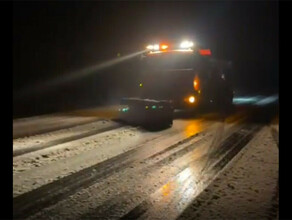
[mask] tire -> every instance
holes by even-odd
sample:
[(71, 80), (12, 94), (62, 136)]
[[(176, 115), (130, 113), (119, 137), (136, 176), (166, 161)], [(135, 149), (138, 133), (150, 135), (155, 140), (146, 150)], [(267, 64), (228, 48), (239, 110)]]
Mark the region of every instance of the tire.
[(162, 120), (161, 119), (160, 125), (164, 127), (172, 127), (173, 123), (173, 119), (171, 118), (166, 118)]

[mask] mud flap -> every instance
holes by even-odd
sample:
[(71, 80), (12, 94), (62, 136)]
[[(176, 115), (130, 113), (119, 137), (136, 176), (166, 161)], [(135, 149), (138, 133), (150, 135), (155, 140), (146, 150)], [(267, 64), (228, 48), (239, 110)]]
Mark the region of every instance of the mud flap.
[(132, 125), (140, 125), (146, 127), (153, 127), (153, 126), (157, 127), (161, 126), (162, 127), (168, 127), (172, 126), (173, 118), (173, 107), (171, 102), (162, 100), (143, 99), (135, 98), (123, 98), (120, 103), (119, 112), (119, 119), (122, 121)]

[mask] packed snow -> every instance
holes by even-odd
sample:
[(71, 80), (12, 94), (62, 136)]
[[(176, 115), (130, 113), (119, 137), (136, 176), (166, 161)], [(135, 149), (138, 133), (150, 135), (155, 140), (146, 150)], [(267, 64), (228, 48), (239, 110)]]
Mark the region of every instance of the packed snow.
[[(169, 146), (175, 141), (179, 141), (184, 139), (189, 136), (193, 135), (195, 132), (199, 132), (207, 127), (208, 123), (201, 120), (195, 120), (191, 121), (183, 120), (178, 120), (172, 128), (158, 132), (145, 131), (140, 128), (130, 127), (124, 127), (112, 130), (87, 137), (58, 145), (52, 147), (18, 156), (13, 159), (13, 195), (15, 196), (34, 189), (60, 178), (79, 171), (85, 168), (109, 159), (122, 153), (146, 144), (153, 145), (155, 140), (157, 144), (163, 139), (167, 139), (167, 144), (164, 142), (165, 146)], [(191, 126), (195, 124), (195, 127)]]
[(181, 217), (181, 219), (269, 219), (276, 219), (278, 207), (278, 171), (279, 155), (278, 148), (273, 138), (269, 128), (265, 127), (231, 162), (203, 193), (192, 203)]

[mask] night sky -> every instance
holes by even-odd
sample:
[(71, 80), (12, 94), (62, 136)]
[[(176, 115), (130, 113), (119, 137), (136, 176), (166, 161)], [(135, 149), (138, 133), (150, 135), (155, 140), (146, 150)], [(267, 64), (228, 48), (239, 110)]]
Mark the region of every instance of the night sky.
[[(235, 90), (241, 93), (278, 93), (279, 63), (278, 59), (279, 55), (278, 49), (279, 21), (278, 5), (276, 1), (266, 2), (262, 1), (250, 2), (178, 2), (157, 2), (151, 1), (149, 2), (14, 2), (13, 17), (13, 82), (14, 98), (20, 89), (28, 87), (32, 84), (56, 77), (60, 77), (72, 71), (84, 68), (106, 60), (116, 58), (118, 53), (123, 55), (142, 50), (147, 43), (167, 39), (175, 39), (180, 40), (186, 38), (192, 39), (207, 48), (211, 49), (215, 57), (233, 61), (232, 79)], [(86, 79), (82, 79), (85, 87), (86, 87)], [(78, 81), (70, 83), (78, 85)]]

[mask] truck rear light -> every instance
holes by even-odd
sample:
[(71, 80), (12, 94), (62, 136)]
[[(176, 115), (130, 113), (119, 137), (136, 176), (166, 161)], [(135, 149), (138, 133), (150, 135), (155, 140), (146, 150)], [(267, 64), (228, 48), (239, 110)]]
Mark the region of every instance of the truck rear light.
[(203, 56), (210, 56), (211, 54), (211, 50), (209, 49), (201, 49), (200, 51), (199, 49), (199, 54)]

